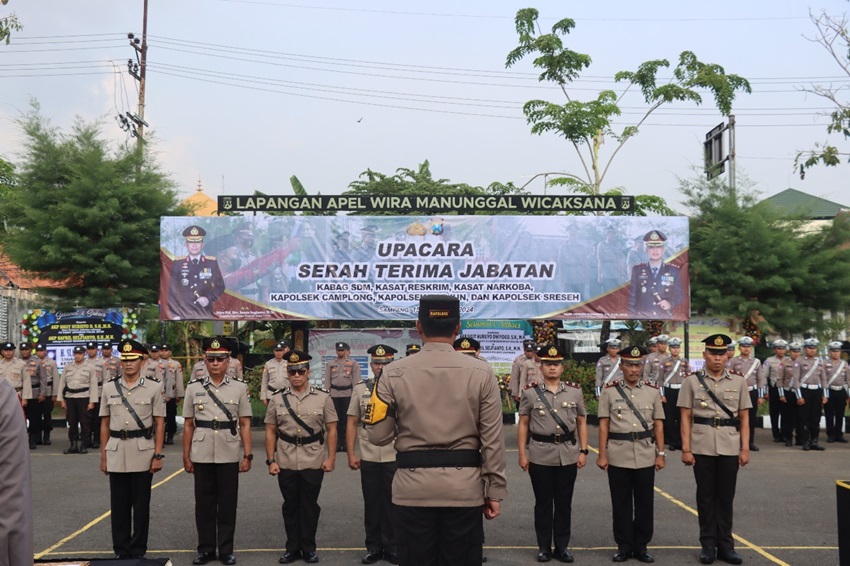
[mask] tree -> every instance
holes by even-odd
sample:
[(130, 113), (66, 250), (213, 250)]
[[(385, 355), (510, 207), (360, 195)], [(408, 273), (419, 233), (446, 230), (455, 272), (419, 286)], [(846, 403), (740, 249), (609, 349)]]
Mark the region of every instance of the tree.
[(105, 307), (138, 303), (157, 303), (159, 281), (159, 220), (161, 216), (184, 214), (170, 180), (160, 172), (147, 151), (124, 147), (113, 150), (102, 137), (99, 125), (78, 119), (69, 134), (63, 134), (41, 115), (38, 104), (34, 102), (31, 110), (18, 121), (23, 133), (23, 153), (14, 187), (0, 203), (0, 217), (4, 221), (3, 248), (10, 259), (22, 268), (66, 284), (66, 288), (42, 290), (57, 297), (59, 309), (77, 304), (89, 307)]
[[(614, 90), (602, 90), (594, 100), (580, 101), (571, 96), (568, 87), (591, 63), (591, 57), (565, 46), (563, 40), (575, 26), (575, 22), (567, 17), (553, 25), (551, 33), (543, 34), (538, 24), (538, 10), (531, 8), (518, 10), (514, 21), (520, 44), (507, 55), (506, 67), (511, 68), (527, 57), (534, 57), (532, 65), (540, 70), (539, 80), (557, 84), (567, 102), (558, 104), (544, 100), (529, 100), (522, 108), (534, 134), (553, 133), (562, 137), (574, 147), (582, 166), (585, 176), (560, 172), (549, 184), (566, 186), (574, 191), (589, 194), (603, 194), (604, 179), (613, 160), (626, 142), (637, 134), (641, 126), (652, 113), (663, 105), (676, 101), (685, 101), (701, 104), (703, 99), (698, 90), (708, 90), (714, 98), (715, 105), (724, 116), (729, 116), (737, 92), (752, 92), (749, 82), (740, 76), (726, 73), (722, 66), (700, 62), (690, 50), (682, 52), (670, 79), (661, 84), (657, 73), (671, 65), (667, 59), (650, 60), (640, 64), (636, 70), (617, 72), (614, 79), (627, 85), (619, 95)], [(639, 89), (648, 108), (639, 121), (617, 132), (611, 123), (621, 114), (619, 103), (633, 86)], [(607, 137), (617, 142), (606, 161), (601, 156), (602, 144)], [(644, 203), (647, 208), (658, 207), (661, 214), (669, 210), (664, 203), (656, 200)], [(622, 194), (621, 188), (604, 194)]]
[[(4, 43), (8, 45), (10, 41), (12, 31), (20, 31), (22, 27), (17, 18), (16, 14), (13, 12), (8, 15), (0, 17), (0, 43)], [(8, 4), (8, 0), (0, 0), (0, 4), (4, 5)]]
[(811, 233), (804, 232), (802, 219), (780, 217), (767, 203), (756, 203), (754, 193), (739, 186), (737, 191), (715, 180), (709, 181), (700, 176), (694, 180), (680, 180), (680, 188), (686, 199), (684, 204), (691, 209), (690, 268), (692, 310), (701, 314), (737, 316), (761, 326), (763, 331), (771, 329), (784, 336), (816, 331), (826, 324), (823, 318), (824, 311), (845, 312), (850, 305), (850, 274), (846, 270), (850, 257), (850, 221), (840, 215), (830, 227)]
[[(817, 31), (812, 41), (821, 45), (835, 61), (843, 74), (850, 78), (850, 34), (847, 27), (848, 21), (846, 14), (839, 16), (830, 16), (824, 11), (816, 15), (810, 11), (809, 15)], [(826, 129), (828, 134), (841, 134), (846, 140), (850, 135), (850, 102), (843, 99), (845, 87), (812, 84), (802, 90), (816, 95), (828, 101), (835, 109), (829, 114), (830, 122)], [(799, 152), (795, 159), (795, 167), (799, 172), (801, 179), (805, 178), (806, 169), (815, 166), (836, 166), (846, 161), (850, 161), (850, 152), (842, 151), (835, 145), (828, 143), (816, 144), (814, 149)]]

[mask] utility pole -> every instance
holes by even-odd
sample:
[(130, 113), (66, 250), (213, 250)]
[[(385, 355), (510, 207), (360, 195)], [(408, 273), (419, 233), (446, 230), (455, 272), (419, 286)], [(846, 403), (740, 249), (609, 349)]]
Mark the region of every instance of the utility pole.
[(129, 58), (127, 62), (128, 73), (139, 82), (138, 93), (139, 91), (138, 109), (136, 115), (128, 111), (123, 114), (116, 117), (124, 131), (137, 138), (139, 149), (144, 142), (144, 128), (149, 125), (144, 121), (147, 58), (147, 44), (146, 40), (148, 13), (148, 0), (144, 0), (143, 17), (143, 31), (141, 40), (132, 33), (127, 34), (131, 47), (135, 50), (136, 62)]

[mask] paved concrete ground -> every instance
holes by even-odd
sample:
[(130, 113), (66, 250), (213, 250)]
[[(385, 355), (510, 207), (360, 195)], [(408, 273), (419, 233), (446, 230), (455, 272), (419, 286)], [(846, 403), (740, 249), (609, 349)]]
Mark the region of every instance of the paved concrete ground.
[[(766, 441), (770, 433), (759, 430), (756, 438), (762, 449), (739, 474), (734, 530), (745, 564), (829, 565), (838, 563), (835, 492), (837, 479), (850, 480), (850, 445), (828, 444), (825, 452), (804, 452)], [(98, 469), (99, 457), (94, 451), (87, 455), (62, 455), (66, 445), (64, 430), (55, 430), (54, 445), (32, 451), (35, 518), (35, 548), (38, 558), (111, 557), (108, 480)], [(255, 469), (241, 477), (236, 549), (239, 565), (276, 564), (285, 542), (277, 484), (263, 465), (262, 430), (254, 431)], [(682, 465), (677, 452), (668, 454), (668, 467), (656, 476), (655, 533), (650, 549), (659, 564), (698, 564), (698, 531), (692, 470)], [(155, 477), (149, 557), (171, 557), (176, 565), (190, 565), (196, 543), (193, 509), (192, 478), (182, 471), (179, 445), (166, 447), (165, 468)], [(363, 551), (362, 503), (358, 473), (348, 469), (345, 454), (338, 455), (336, 471), (326, 475), (320, 501), (323, 508), (317, 536), (322, 564), (351, 565), (359, 563)], [(509, 497), (504, 503), (502, 517), (486, 523), (485, 554), (493, 565), (535, 564), (536, 548), (533, 526), (533, 498), (529, 478), (518, 468), (514, 426), (506, 426)], [(591, 453), (588, 466), (579, 472), (573, 506), (572, 551), (580, 564), (608, 564), (614, 551), (610, 504), (606, 475), (595, 466), (595, 455)], [(591, 446), (596, 445), (597, 429), (591, 426)]]

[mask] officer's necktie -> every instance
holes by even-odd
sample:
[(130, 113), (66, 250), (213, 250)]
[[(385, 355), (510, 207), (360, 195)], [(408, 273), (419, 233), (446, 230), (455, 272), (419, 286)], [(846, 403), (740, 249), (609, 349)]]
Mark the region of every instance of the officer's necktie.
[(196, 266), (198, 265), (198, 259), (193, 259), (192, 262), (193, 265)]
[(652, 270), (652, 274), (653, 278), (657, 277), (658, 272), (658, 268), (657, 267), (653, 267)]

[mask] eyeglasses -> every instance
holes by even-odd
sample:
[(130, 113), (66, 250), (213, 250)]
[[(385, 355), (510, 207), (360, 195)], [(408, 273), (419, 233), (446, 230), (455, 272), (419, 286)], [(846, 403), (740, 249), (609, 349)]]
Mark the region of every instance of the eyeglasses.
[(210, 356), (206, 356), (206, 361), (212, 363), (223, 363), (225, 362), (227, 358), (225, 357)]
[(306, 373), (310, 370), (306, 369), (289, 369), (291, 370), (287, 370), (289, 375), (292, 376), (296, 374), (301, 375), (306, 375)]

